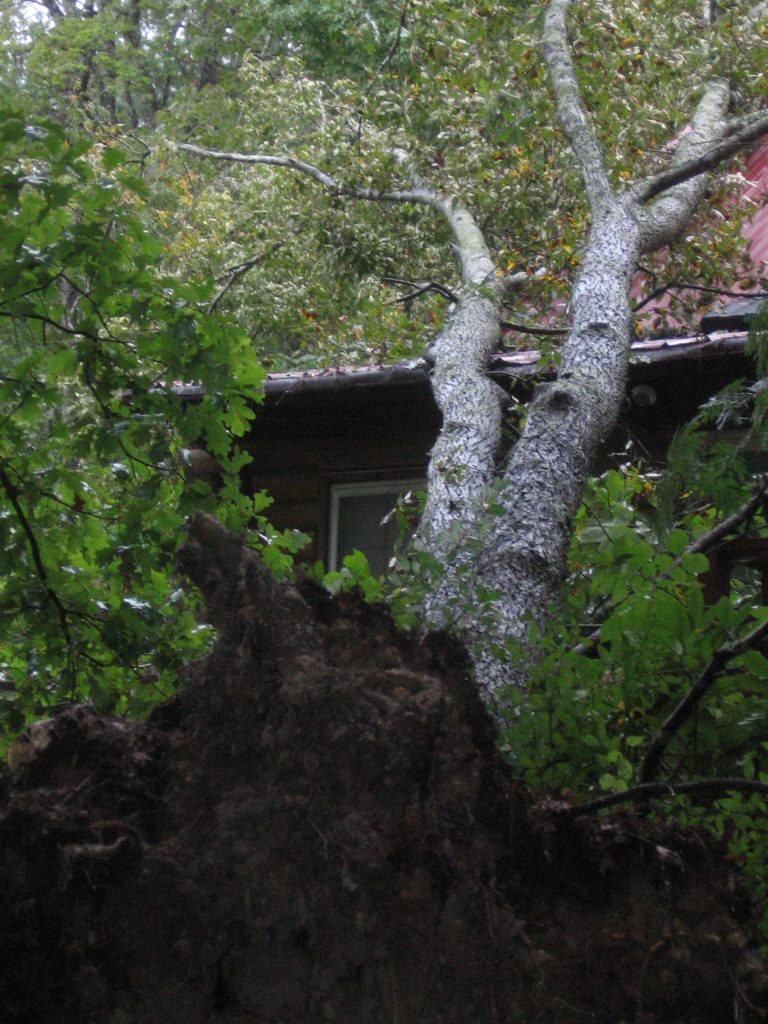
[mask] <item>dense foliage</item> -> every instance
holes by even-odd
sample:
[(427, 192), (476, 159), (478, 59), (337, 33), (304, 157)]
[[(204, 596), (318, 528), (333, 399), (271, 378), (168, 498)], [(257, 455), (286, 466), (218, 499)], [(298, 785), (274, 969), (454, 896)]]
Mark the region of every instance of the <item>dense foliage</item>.
[[(253, 521), (269, 499), (240, 494), (239, 470), (249, 459), (236, 447), (253, 414), (263, 375), (247, 335), (223, 317), (206, 314), (212, 284), (168, 275), (162, 262), (163, 241), (146, 225), (146, 190), (123, 150), (73, 141), (55, 120), (28, 120), (7, 107), (0, 114), (3, 160), (0, 208), (3, 242), (0, 276), (2, 445), (0, 452), (2, 595), (2, 717), (4, 729), (18, 729), (25, 719), (62, 700), (88, 699), (101, 709), (139, 710), (167, 691), (181, 664), (199, 648), (205, 633), (171, 568), (186, 513), (198, 506), (213, 508), (236, 528)], [(190, 446), (202, 443), (220, 461), (223, 483), (214, 496), (208, 483), (184, 484)], [(176, 385), (205, 383), (205, 393), (186, 398)]]

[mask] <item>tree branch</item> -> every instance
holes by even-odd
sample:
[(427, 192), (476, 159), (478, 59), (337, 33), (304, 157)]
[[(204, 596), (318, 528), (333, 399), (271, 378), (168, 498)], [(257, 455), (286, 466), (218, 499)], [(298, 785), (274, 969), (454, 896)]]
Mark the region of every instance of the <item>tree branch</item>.
[[(700, 153), (678, 162), (664, 171), (649, 177), (631, 186), (629, 192), (638, 205), (647, 203), (653, 198), (663, 192), (717, 167), (730, 157), (768, 133), (768, 111), (764, 111), (744, 122), (734, 122), (724, 128), (722, 140)], [(729, 131), (734, 125), (739, 125), (735, 130)]]
[(590, 205), (594, 214), (601, 208), (612, 192), (606, 168), (602, 147), (585, 112), (568, 44), (567, 31), (567, 13), (572, 0), (550, 0), (545, 19), (543, 35), (543, 54), (548, 67), (560, 120), (574, 152), (581, 166), (582, 174)]
[(91, 332), (69, 327), (47, 316), (27, 311), (21, 312), (16, 312), (4, 310), (0, 310), (0, 317), (16, 320), (34, 320), (55, 328), (69, 335), (77, 337), (85, 337), (93, 341), (99, 341), (99, 337)]
[(697, 553), (705, 553), (711, 550), (730, 533), (743, 523), (749, 520), (765, 501), (768, 494), (768, 477), (750, 498), (737, 510), (691, 543), (668, 571), (676, 567), (685, 555)]
[(37, 573), (44, 587), (49, 599), (56, 610), (67, 647), (71, 651), (72, 641), (69, 626), (67, 612), (57, 593), (51, 587), (38, 542), (32, 526), (21, 505), (18, 490), (2, 465), (0, 465), (0, 482), (15, 513), (18, 521), (26, 537)]
[[(643, 253), (653, 252), (672, 241), (682, 231), (705, 194), (708, 182), (693, 167), (704, 164), (713, 150), (712, 144), (723, 137), (727, 129), (725, 118), (731, 90), (726, 82), (718, 79), (708, 84), (692, 118), (688, 132), (679, 137), (674, 157), (667, 171), (630, 188), (627, 194), (632, 204), (636, 204), (637, 214), (642, 228), (641, 241)], [(668, 193), (650, 207), (641, 208), (652, 198), (662, 192)], [(658, 184), (664, 178), (668, 183), (659, 187), (650, 187), (648, 183), (653, 180)], [(685, 167), (690, 173), (681, 173)]]
[(207, 308), (208, 315), (213, 313), (230, 288), (251, 269), (261, 263), (279, 250), (287, 243), (288, 239), (294, 237), (301, 229), (297, 228), (285, 238), (276, 241), (265, 251), (254, 256), (230, 268), (214, 280), (225, 282)]
[(388, 300), (384, 305), (391, 305), (408, 302), (431, 290), (453, 303), (458, 303), (460, 300), (458, 295), (446, 287), (434, 281), (423, 282), (421, 284), (404, 279), (387, 276), (382, 278), (383, 283), (398, 284), (410, 287), (412, 291), (393, 300)]
[(636, 313), (664, 293), (672, 290), (701, 292), (707, 294), (745, 299), (750, 298), (768, 298), (768, 292), (744, 292), (721, 288), (698, 285), (676, 280), (672, 280), (656, 288), (643, 299), (638, 301), (633, 308)]
[(307, 162), (294, 157), (265, 154), (249, 154), (209, 149), (192, 144), (168, 141), (168, 146), (209, 159), (286, 168), (309, 177), (334, 195), (362, 201), (401, 204), (415, 204), (427, 206), (444, 217), (452, 231), (459, 251), (463, 281), (466, 286), (475, 287), (483, 284), (493, 277), (495, 268), (483, 235), (472, 214), (465, 206), (419, 182), (410, 189), (376, 189), (355, 185), (346, 185), (338, 181), (334, 176)]
[(396, 53), (400, 45), (402, 34), (407, 24), (407, 12), (412, 0), (405, 0), (400, 16), (397, 30), (393, 41), (384, 57), (379, 64), (379, 71), (383, 71), (385, 67), (390, 67), (392, 59)]
[(566, 336), (570, 334), (572, 328), (543, 327), (527, 325), (520, 323), (502, 320), (501, 325), (502, 328), (513, 330), (520, 333), (539, 336), (558, 337)]
[(662, 725), (661, 729), (650, 745), (642, 768), (640, 778), (642, 783), (649, 783), (655, 780), (663, 756), (670, 742), (682, 726), (691, 716), (703, 697), (711, 688), (717, 677), (732, 659), (755, 647), (764, 637), (768, 636), (768, 619), (739, 639), (724, 645), (716, 651), (689, 691)]
[[(707, 553), (744, 522), (748, 520), (765, 500), (768, 493), (768, 479), (766, 479), (753, 496), (748, 499), (741, 507), (704, 534), (692, 541), (670, 566), (658, 575), (654, 583), (654, 588), (663, 580), (669, 578), (674, 570), (680, 566), (687, 555), (698, 553)], [(586, 638), (571, 649), (571, 653), (579, 655), (589, 653), (600, 639), (600, 628), (598, 627)], [(612, 607), (611, 612), (623, 602), (619, 601)]]
[(626, 802), (639, 802), (654, 798), (672, 797), (729, 791), (768, 793), (768, 784), (754, 780), (725, 777), (721, 777), (684, 783), (644, 783), (620, 792), (614, 792), (581, 804), (563, 806), (560, 812), (574, 817), (596, 812)]
[(290, 169), (312, 178), (333, 194), (364, 201), (400, 203), (417, 203), (434, 207), (437, 197), (427, 188), (417, 188), (398, 190), (382, 190), (353, 185), (344, 185), (331, 175), (314, 165), (294, 157), (265, 154), (249, 154), (209, 149), (188, 143), (169, 142), (171, 146), (177, 149), (210, 159), (256, 165), (274, 166)]

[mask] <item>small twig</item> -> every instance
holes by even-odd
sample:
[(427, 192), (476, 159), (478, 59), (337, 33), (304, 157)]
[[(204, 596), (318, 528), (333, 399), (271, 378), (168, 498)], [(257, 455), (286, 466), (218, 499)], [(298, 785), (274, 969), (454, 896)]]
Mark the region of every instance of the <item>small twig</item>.
[(404, 29), (405, 29), (407, 20), (406, 16), (411, 0), (405, 0), (400, 16), (398, 26), (395, 37), (390, 47), (379, 65), (379, 71), (383, 70), (386, 66), (390, 66), (393, 58), (399, 47)]
[(118, 521), (118, 517), (114, 516), (109, 516), (88, 510), (84, 508), (79, 508), (67, 502), (50, 492), (40, 492), (40, 496), (59, 504), (77, 514), (97, 519), (108, 522), (114, 522)]
[(720, 673), (732, 659), (755, 647), (764, 637), (768, 636), (768, 618), (738, 640), (725, 644), (715, 652), (691, 688), (664, 722), (659, 732), (650, 744), (640, 775), (641, 783), (652, 783), (655, 779), (664, 753), (671, 740), (696, 709), (704, 695), (709, 691)]
[(295, 236), (301, 229), (297, 228), (286, 237), (276, 241), (265, 251), (254, 256), (230, 268), (222, 274), (215, 278), (216, 282), (225, 281), (222, 287), (208, 306), (207, 314), (213, 313), (230, 288), (251, 269), (270, 257), (285, 245), (289, 239)]
[(722, 777), (683, 783), (666, 783), (646, 782), (619, 792), (610, 793), (590, 801), (580, 804), (564, 806), (560, 811), (573, 817), (591, 813), (626, 802), (639, 802), (654, 798), (672, 798), (682, 795), (691, 795), (729, 791), (768, 793), (768, 784), (754, 780)]
[(406, 285), (414, 289), (407, 294), (399, 296), (395, 299), (386, 301), (383, 305), (391, 305), (408, 302), (430, 291), (434, 291), (450, 301), (457, 304), (460, 300), (458, 295), (446, 287), (436, 282), (432, 281), (424, 282), (420, 284), (403, 279), (391, 277), (383, 277), (382, 282), (387, 283)]
[(768, 298), (768, 292), (763, 291), (750, 293), (721, 288), (710, 287), (673, 280), (666, 284), (659, 286), (643, 299), (637, 302), (634, 308), (634, 313), (647, 305), (660, 295), (670, 290), (693, 291), (722, 296), (747, 299), (754, 298)]

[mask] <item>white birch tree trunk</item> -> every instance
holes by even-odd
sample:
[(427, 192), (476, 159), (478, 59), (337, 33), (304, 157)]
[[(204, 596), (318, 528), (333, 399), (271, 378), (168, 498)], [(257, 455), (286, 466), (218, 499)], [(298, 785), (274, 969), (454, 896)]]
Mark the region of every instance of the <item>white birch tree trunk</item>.
[[(571, 0), (549, 0), (543, 43), (560, 119), (577, 158), (592, 211), (592, 224), (572, 298), (573, 328), (563, 348), (557, 379), (536, 389), (523, 431), (500, 472), (500, 488), (492, 500), (493, 510), (483, 524), (483, 492), (478, 490), (480, 474), (460, 474), (452, 488), (444, 488), (441, 500), (449, 503), (440, 514), (430, 512), (428, 527), (462, 513), (462, 527), (441, 544), (427, 535), (421, 538), (442, 560), (450, 559), (424, 609), (430, 625), (445, 622), (458, 629), (472, 652), (477, 681), (487, 702), (496, 710), (503, 706), (505, 685), (520, 685), (535, 654), (535, 641), (560, 598), (573, 522), (600, 445), (614, 427), (625, 392), (632, 328), (629, 292), (638, 257), (666, 245), (685, 228), (708, 187), (702, 171), (715, 164), (723, 151), (735, 152), (738, 130), (724, 120), (730, 94), (726, 82), (710, 82), (666, 172), (619, 193), (610, 184), (601, 147), (585, 112), (567, 44), (566, 16)], [(467, 421), (474, 406), (472, 393), (463, 393), (464, 416), (453, 412), (432, 454), (429, 488), (444, 470), (453, 421)], [(446, 415), (444, 380), (455, 360), (454, 346), (443, 343), (435, 370), (435, 397)], [(496, 417), (489, 411), (485, 419), (488, 445), (498, 442)], [(457, 346), (467, 331), (458, 312), (449, 331)], [(482, 549), (469, 557), (462, 547), (470, 537), (483, 540)], [(467, 437), (484, 434), (479, 421)], [(644, 204), (665, 190), (650, 206)]]
[[(615, 424), (625, 391), (632, 327), (629, 291), (639, 255), (662, 248), (684, 230), (708, 188), (704, 173), (768, 131), (768, 112), (728, 121), (729, 87), (722, 79), (710, 82), (666, 169), (619, 191), (610, 181), (601, 146), (584, 108), (568, 46), (566, 21), (571, 0), (549, 0), (542, 44), (560, 121), (578, 161), (593, 220), (572, 297), (573, 328), (563, 347), (557, 380), (537, 388), (521, 435), (502, 467), (498, 466), (504, 394), (487, 376), (487, 362), (499, 345), (502, 283), (482, 233), (469, 208), (412, 174), (411, 188), (378, 189), (345, 184), (324, 170), (295, 157), (215, 151), (182, 142), (177, 148), (208, 158), (284, 168), (308, 177), (337, 197), (367, 202), (427, 205), (450, 226), (460, 263), (462, 284), (455, 309), (433, 344), (433, 392), (443, 418), (442, 429), (429, 459), (427, 503), (413, 549), (426, 551), (441, 569), (423, 603), (424, 625), (456, 628), (472, 652), (478, 685), (492, 709), (503, 705), (505, 685), (521, 685), (536, 651), (535, 639), (560, 599), (573, 520), (599, 447)], [(766, 3), (759, 3), (747, 14), (744, 31), (765, 12)], [(407, 170), (409, 158), (398, 150), (395, 160)]]

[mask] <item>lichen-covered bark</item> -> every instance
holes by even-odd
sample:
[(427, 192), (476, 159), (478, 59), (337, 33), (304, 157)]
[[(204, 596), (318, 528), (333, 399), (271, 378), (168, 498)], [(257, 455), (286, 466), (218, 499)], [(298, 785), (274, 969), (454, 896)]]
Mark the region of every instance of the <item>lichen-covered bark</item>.
[(432, 452), (428, 472), (427, 500), (421, 524), (420, 536), (434, 554), (441, 555), (457, 545), (460, 533), (476, 518), (485, 489), (492, 482), (501, 435), (502, 409), (505, 398), (504, 392), (486, 374), (489, 357), (499, 346), (499, 317), (496, 303), (478, 294), (462, 300), (434, 344), (435, 362), (432, 379), (433, 392), (443, 417), (442, 429)]
[[(445, 217), (452, 229), (461, 264), (463, 284), (459, 303), (432, 346), (434, 365), (432, 377), (433, 394), (443, 417), (441, 432), (431, 453), (428, 471), (427, 501), (422, 518), (418, 543), (426, 545), (433, 554), (441, 558), (459, 545), (461, 537), (475, 519), (486, 488), (492, 482), (501, 434), (504, 393), (487, 375), (488, 360), (498, 347), (500, 338), (500, 287), (493, 263), (482, 234), (469, 211), (460, 205), (438, 198), (433, 206)], [(427, 614), (440, 603), (439, 595), (430, 595)]]
[(640, 231), (636, 219), (619, 202), (612, 202), (594, 224), (574, 293), (574, 328), (563, 349), (561, 369), (556, 382), (540, 386), (532, 402), (523, 432), (509, 455), (503, 474), (503, 485), (497, 497), (498, 512), (491, 517), (487, 542), (477, 564), (476, 585), (503, 595), (492, 609), (481, 609), (481, 623), (469, 616), (462, 624), (466, 637), (481, 641), (474, 646), (479, 683), (490, 699), (516, 672), (497, 653), (511, 637), (527, 648), (528, 623), (543, 624), (553, 603), (557, 601), (564, 575), (572, 525), (598, 446), (614, 424), (624, 394), (631, 326), (627, 295), (640, 244)]
[[(638, 257), (667, 244), (684, 229), (705, 192), (703, 176), (713, 149), (729, 130), (725, 116), (729, 97), (728, 84), (716, 79), (707, 86), (686, 133), (679, 140), (669, 168), (680, 175), (661, 186), (652, 178), (620, 193), (610, 184), (601, 146), (583, 104), (567, 42), (567, 14), (571, 0), (550, 0), (542, 42), (561, 122), (579, 163), (592, 212), (592, 225), (572, 299), (573, 329), (563, 349), (557, 381), (539, 387), (531, 404), (523, 432), (507, 459), (487, 522), (480, 521), (489, 473), (475, 471), (475, 453), (484, 466), (499, 434), (491, 402), (479, 401), (471, 430), (447, 424), (430, 471), (430, 525), (454, 524), (432, 548), (447, 563), (426, 608), (433, 624), (442, 610), (445, 621), (457, 627), (472, 651), (477, 679), (487, 701), (497, 706), (506, 683), (520, 684), (534, 654), (530, 625), (541, 629), (560, 597), (574, 518), (598, 449), (614, 425), (624, 393), (632, 329), (629, 292)], [(471, 325), (472, 308), (467, 304), (441, 341), (435, 375), (436, 395), (451, 396), (451, 380), (469, 380), (458, 368), (461, 345), (476, 377), (476, 359), (489, 335), (482, 315)], [(446, 481), (456, 472), (463, 501), (455, 502)], [(482, 553), (467, 556), (466, 544), (473, 539), (483, 539)], [(470, 454), (461, 446), (462, 435), (476, 445)], [(468, 394), (458, 405), (464, 410), (473, 407)], [(432, 509), (439, 501), (444, 506), (439, 514)]]

